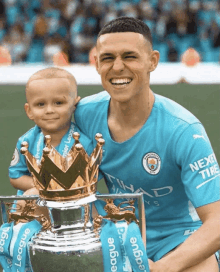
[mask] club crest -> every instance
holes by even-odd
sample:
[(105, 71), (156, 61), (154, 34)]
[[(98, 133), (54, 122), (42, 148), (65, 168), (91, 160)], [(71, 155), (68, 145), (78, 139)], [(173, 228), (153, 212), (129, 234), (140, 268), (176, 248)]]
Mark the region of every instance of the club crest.
[(160, 170), (161, 166), (161, 160), (158, 154), (151, 152), (152, 153), (147, 153), (143, 158), (143, 164), (144, 168), (149, 174), (154, 175), (158, 174)]
[(15, 166), (19, 161), (19, 152), (17, 148), (15, 148), (15, 150), (13, 154), (12, 160), (10, 164), (10, 166)]

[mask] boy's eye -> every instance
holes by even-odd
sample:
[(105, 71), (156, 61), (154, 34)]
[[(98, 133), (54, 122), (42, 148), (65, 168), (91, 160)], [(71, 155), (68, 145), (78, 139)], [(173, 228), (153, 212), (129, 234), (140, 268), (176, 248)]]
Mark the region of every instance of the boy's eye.
[(57, 105), (60, 105), (64, 103), (62, 101), (58, 101), (54, 103)]
[(40, 107), (44, 106), (44, 103), (38, 103), (39, 108)]

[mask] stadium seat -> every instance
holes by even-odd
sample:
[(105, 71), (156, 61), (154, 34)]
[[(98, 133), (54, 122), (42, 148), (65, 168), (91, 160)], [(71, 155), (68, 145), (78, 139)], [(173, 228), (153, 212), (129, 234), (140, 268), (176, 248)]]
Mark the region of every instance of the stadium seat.
[(40, 40), (35, 40), (32, 44), (29, 50), (27, 57), (27, 62), (30, 63), (36, 63), (43, 62), (44, 60), (43, 54), (44, 42)]

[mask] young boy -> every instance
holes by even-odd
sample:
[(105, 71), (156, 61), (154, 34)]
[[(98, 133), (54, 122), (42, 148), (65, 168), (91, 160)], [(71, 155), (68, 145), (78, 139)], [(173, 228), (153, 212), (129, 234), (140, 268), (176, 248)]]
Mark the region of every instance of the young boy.
[[(25, 157), (20, 152), (22, 142), (26, 140), (29, 144), (29, 151), (37, 160), (41, 159), (44, 146), (44, 135), (50, 135), (52, 139), (51, 143), (61, 155), (65, 157), (74, 143), (74, 140), (72, 136), (73, 132), (80, 132), (80, 141), (89, 154), (91, 153), (92, 149), (89, 139), (79, 131), (78, 127), (71, 121), (72, 115), (75, 109), (75, 105), (79, 102), (80, 98), (77, 94), (77, 87), (75, 78), (68, 71), (58, 68), (48, 68), (39, 71), (32, 75), (28, 81), (26, 87), (26, 96), (27, 102), (24, 106), (28, 118), (34, 121), (36, 125), (19, 138), (9, 169), (9, 176), (12, 186), (18, 190), (18, 195), (24, 194), (27, 195), (34, 195), (38, 194), (38, 190), (35, 187), (33, 180), (27, 167)], [(22, 206), (22, 201), (18, 203)]]

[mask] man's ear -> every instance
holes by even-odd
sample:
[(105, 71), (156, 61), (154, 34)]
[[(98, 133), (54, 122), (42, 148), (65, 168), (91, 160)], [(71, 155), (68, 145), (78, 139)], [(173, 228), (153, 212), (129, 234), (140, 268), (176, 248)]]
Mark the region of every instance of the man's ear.
[(151, 61), (150, 72), (154, 71), (156, 68), (158, 64), (160, 56), (159, 52), (157, 50), (153, 50), (151, 53)]
[(99, 73), (99, 69), (98, 60), (97, 54), (94, 55), (95, 62), (95, 66), (98, 73)]
[(28, 103), (25, 103), (24, 107), (26, 114), (30, 120), (33, 120), (34, 118), (32, 112)]

